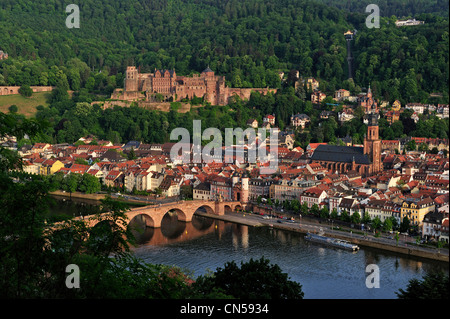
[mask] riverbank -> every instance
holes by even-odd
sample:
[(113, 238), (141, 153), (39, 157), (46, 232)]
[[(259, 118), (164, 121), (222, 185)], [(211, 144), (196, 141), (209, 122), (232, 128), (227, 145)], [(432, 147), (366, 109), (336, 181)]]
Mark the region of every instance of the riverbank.
[(449, 263), (449, 257), (448, 250), (441, 249), (439, 252), (437, 249), (420, 247), (404, 242), (400, 242), (397, 244), (393, 239), (391, 244), (388, 240), (372, 237), (371, 235), (365, 236), (334, 230), (326, 226), (319, 226), (303, 222), (283, 220), (279, 219), (263, 219), (261, 215), (249, 214), (233, 213), (220, 216), (218, 215), (197, 212), (198, 215), (228, 222), (231, 222), (253, 227), (270, 227), (287, 231), (291, 231), (305, 234), (309, 232), (317, 233), (319, 229), (323, 231), (325, 236), (346, 240), (357, 245), (384, 250), (409, 256), (430, 259)]
[(240, 216), (238, 215), (234, 216), (229, 214), (223, 215), (210, 214), (205, 212), (200, 212), (198, 211), (194, 214), (199, 216), (211, 218), (227, 222), (230, 222), (247, 226), (256, 227), (268, 226), (256, 220), (245, 218), (245, 214)]
[(56, 191), (50, 192), (50, 195), (55, 196), (67, 198), (71, 198), (84, 199), (91, 200), (100, 201), (105, 198), (105, 194), (86, 194), (79, 192), (67, 193), (69, 192), (58, 190)]
[[(105, 193), (86, 194), (81, 192), (76, 192), (70, 193), (60, 190), (50, 192), (50, 195), (67, 199), (70, 198), (84, 200), (89, 200), (96, 201), (100, 202), (101, 200), (105, 199), (108, 194)], [(114, 194), (109, 194), (113, 199), (119, 199), (126, 203), (130, 204), (134, 206), (144, 206), (153, 204), (153, 201), (145, 199), (133, 199), (138, 197), (130, 198), (133, 196), (123, 195), (119, 196)]]

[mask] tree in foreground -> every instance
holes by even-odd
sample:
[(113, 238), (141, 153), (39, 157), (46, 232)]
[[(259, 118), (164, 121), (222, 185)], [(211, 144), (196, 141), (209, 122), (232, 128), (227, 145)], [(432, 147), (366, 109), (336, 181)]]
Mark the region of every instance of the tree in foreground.
[(406, 290), (400, 289), (396, 293), (399, 299), (449, 299), (449, 275), (442, 272), (432, 272), (425, 275), (421, 280), (415, 279), (411, 279), (408, 284)]
[(304, 294), (302, 290), (302, 286), (298, 283), (290, 280), (287, 274), (282, 272), (281, 268), (275, 264), (270, 264), (269, 260), (263, 257), (257, 261), (252, 259), (245, 263), (241, 262), (241, 268), (234, 261), (225, 263), (224, 268), (217, 268), (216, 272), (211, 275), (199, 276), (193, 285), (196, 290), (204, 295), (215, 292), (241, 299), (303, 299)]

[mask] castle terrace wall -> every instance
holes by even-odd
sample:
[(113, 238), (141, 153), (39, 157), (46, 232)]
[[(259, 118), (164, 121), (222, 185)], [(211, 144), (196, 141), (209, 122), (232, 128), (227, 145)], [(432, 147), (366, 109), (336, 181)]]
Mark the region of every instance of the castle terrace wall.
[[(0, 96), (5, 95), (15, 95), (19, 94), (19, 92), (20, 86), (0, 86)], [(34, 93), (41, 92), (49, 92), (53, 90), (53, 87), (51, 86), (30, 86), (30, 87)]]

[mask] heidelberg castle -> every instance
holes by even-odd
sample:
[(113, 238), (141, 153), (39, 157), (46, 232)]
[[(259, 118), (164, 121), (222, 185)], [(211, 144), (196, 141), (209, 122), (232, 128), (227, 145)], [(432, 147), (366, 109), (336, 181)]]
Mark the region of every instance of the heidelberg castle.
[(155, 69), (154, 73), (139, 73), (135, 66), (128, 66), (126, 72), (124, 83), (124, 89), (116, 89), (111, 96), (112, 99), (131, 101), (147, 101), (151, 102), (155, 100), (155, 94), (161, 94), (165, 100), (179, 101), (185, 98), (192, 99), (194, 96), (199, 97), (203, 97), (205, 101), (215, 105), (227, 105), (230, 98), (236, 95), (243, 99), (249, 99), (252, 91), (259, 92), (263, 94), (270, 92), (276, 92), (276, 89), (262, 88), (230, 88), (225, 85), (225, 76), (218, 76), (208, 67), (200, 74), (195, 74), (191, 77), (183, 76), (177, 76), (175, 70), (161, 70)]

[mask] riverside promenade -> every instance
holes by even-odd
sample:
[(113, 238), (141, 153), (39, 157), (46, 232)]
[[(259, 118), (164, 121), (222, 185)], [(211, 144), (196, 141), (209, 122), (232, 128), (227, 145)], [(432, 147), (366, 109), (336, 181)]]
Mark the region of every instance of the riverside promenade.
[(238, 213), (234, 212), (219, 216), (201, 212), (195, 214), (202, 216), (229, 222), (236, 223), (253, 227), (270, 227), (283, 230), (297, 232), (306, 234), (307, 232), (316, 233), (322, 230), (325, 236), (346, 240), (358, 245), (378, 249), (385, 250), (410, 256), (436, 260), (449, 263), (449, 250), (442, 248), (440, 249), (428, 247), (422, 247), (415, 244), (415, 241), (407, 241), (412, 239), (401, 235), (398, 243), (393, 239), (378, 237), (378, 238), (369, 233), (365, 235), (356, 234), (352, 232), (333, 229), (331, 228), (337, 228), (325, 224), (313, 223), (299, 219), (291, 220), (276, 218), (269, 218), (265, 219), (262, 215), (249, 213)]

